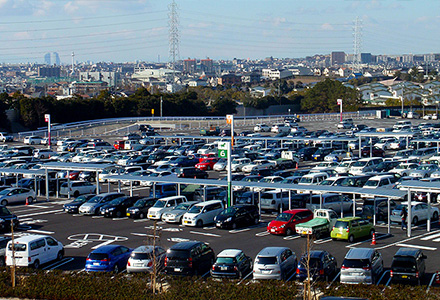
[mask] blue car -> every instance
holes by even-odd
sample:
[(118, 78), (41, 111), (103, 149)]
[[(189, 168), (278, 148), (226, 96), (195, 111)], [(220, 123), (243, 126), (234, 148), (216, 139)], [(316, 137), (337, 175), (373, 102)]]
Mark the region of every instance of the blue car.
[(117, 273), (121, 270), (125, 269), (129, 258), (131, 254), (132, 249), (119, 245), (105, 245), (96, 249), (89, 254), (86, 260), (85, 269), (86, 271), (107, 272), (113, 272)]

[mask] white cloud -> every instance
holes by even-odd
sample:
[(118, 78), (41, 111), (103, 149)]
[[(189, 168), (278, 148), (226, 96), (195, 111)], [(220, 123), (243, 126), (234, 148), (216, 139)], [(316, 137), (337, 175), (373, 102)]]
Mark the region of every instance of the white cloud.
[(2, 7), (6, 4), (8, 4), (6, 3), (10, 0), (0, 0), (0, 9)]
[(29, 32), (16, 32), (18, 33), (14, 33), (13, 38), (17, 40), (28, 39), (30, 38), (30, 36)]
[(321, 29), (331, 31), (329, 30), (334, 30), (334, 28), (331, 24), (327, 23), (325, 23), (321, 25)]
[(33, 15), (38, 16), (42, 16), (46, 15), (49, 11), (54, 5), (54, 3), (50, 1), (43, 0), (38, 3), (38, 8), (36, 8), (33, 14)]
[(74, 2), (70, 1), (66, 3), (63, 8), (66, 13), (71, 14), (75, 13), (79, 8)]

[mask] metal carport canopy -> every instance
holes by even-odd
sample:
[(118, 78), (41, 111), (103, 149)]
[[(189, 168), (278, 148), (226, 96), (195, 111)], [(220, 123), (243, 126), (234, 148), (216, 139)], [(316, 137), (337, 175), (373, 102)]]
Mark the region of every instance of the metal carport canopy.
[(403, 181), (400, 185), (400, 187), (405, 189), (409, 189), (412, 191), (433, 192), (440, 192), (440, 182), (427, 182), (415, 180), (412, 180), (408, 181)]
[(360, 133), (358, 132), (353, 134), (357, 137), (412, 137), (419, 133), (411, 132), (376, 132)]
[[(245, 181), (232, 181), (232, 186), (241, 186), (257, 188), (270, 189), (295, 190), (306, 192), (325, 193), (331, 193), (359, 194), (368, 195), (374, 197), (383, 197), (401, 199), (406, 195), (406, 192), (398, 189), (392, 189), (382, 188), (370, 189), (335, 186), (313, 185), (284, 184), (276, 183), (244, 182)], [(112, 180), (145, 181), (157, 183), (165, 183), (188, 184), (212, 186), (227, 186), (227, 180), (198, 179), (186, 178), (180, 178), (154, 177), (148, 178), (148, 176), (113, 175), (106, 178)]]
[(30, 175), (37, 176), (41, 176), (45, 175), (45, 171), (40, 169), (22, 169), (6, 168), (2, 168), (1, 170), (0, 168), (0, 173), (3, 174), (7, 173), (11, 174)]

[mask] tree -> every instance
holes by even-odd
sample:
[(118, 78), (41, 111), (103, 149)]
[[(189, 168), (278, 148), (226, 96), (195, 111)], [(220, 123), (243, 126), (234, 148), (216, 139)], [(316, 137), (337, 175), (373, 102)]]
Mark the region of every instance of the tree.
[(236, 113), (237, 102), (231, 99), (221, 98), (222, 99), (215, 100), (212, 104), (212, 110), (213, 114), (217, 115), (221, 115), (232, 114)]
[(361, 105), (361, 98), (359, 92), (356, 90), (342, 85), (339, 81), (327, 79), (318, 83), (312, 88), (306, 91), (305, 95), (301, 102), (301, 108), (304, 112), (313, 113), (326, 113), (339, 111), (339, 106), (337, 103), (337, 99), (343, 99), (344, 111), (357, 111)]

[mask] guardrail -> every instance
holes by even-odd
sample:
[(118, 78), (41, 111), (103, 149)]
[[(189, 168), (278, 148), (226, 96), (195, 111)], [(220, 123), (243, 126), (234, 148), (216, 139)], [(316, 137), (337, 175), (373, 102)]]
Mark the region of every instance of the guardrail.
[[(84, 136), (85, 131), (90, 132), (89, 135), (97, 136), (98, 135), (109, 135), (106, 131), (99, 133), (94, 129), (99, 126), (107, 126), (127, 123), (132, 124), (120, 129), (111, 130), (112, 135), (137, 131), (137, 123), (144, 122), (178, 122), (181, 124), (176, 124), (175, 129), (179, 130), (188, 129), (199, 129), (211, 125), (226, 128), (225, 117), (214, 117), (207, 116), (203, 117), (140, 117), (120, 118), (102, 119), (76, 122), (53, 126), (51, 129), (52, 137), (65, 137)], [(247, 126), (254, 125), (258, 123), (274, 123), (282, 121), (287, 115), (272, 115), (268, 116), (234, 116), (234, 124), (237, 128)], [(338, 122), (340, 117), (340, 113), (323, 113), (321, 114), (296, 114), (302, 122), (329, 121), (333, 121)], [(343, 118), (363, 119), (376, 116), (374, 111), (360, 111), (358, 112), (349, 112), (343, 113)], [(39, 135), (45, 137), (47, 136), (47, 128), (40, 128), (34, 131), (21, 132), (16, 135), (17, 139), (21, 139), (25, 136)]]

